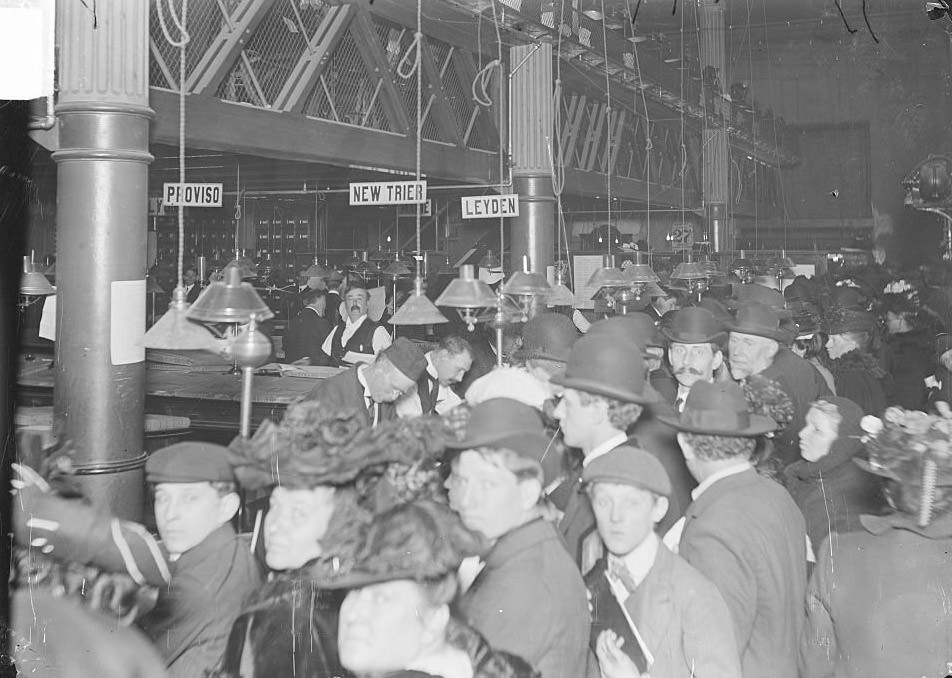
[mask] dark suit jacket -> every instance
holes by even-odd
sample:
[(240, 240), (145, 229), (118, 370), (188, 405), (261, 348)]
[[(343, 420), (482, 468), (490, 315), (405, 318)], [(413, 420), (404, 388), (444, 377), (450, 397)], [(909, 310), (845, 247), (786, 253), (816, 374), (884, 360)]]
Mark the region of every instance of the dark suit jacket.
[(210, 534), (203, 542), (180, 556), (171, 566), (171, 586), (160, 591), (157, 606), (138, 623), (152, 639), (166, 660), (168, 675), (172, 677), (192, 678), (215, 666), (224, 651), (230, 629), (246, 601), (262, 582), (261, 572), (247, 541), (236, 534), (230, 525), (224, 525)]
[[(655, 661), (650, 670), (651, 675), (679, 678), (698, 676), (709, 678), (741, 678), (741, 669), (729, 611), (716, 586), (683, 559), (672, 552), (662, 543), (659, 547), (655, 562), (645, 578), (625, 601), (625, 607)], [(592, 645), (594, 650), (599, 619), (598, 601), (613, 596), (605, 574), (607, 565), (603, 557), (585, 578), (594, 604)]]
[(186, 294), (186, 302), (190, 304), (195, 302), (203, 290), (200, 284), (197, 281), (192, 287)]
[[(336, 410), (355, 410), (361, 413), (368, 424), (372, 423), (372, 419), (364, 398), (364, 389), (358, 380), (357, 375), (358, 365), (351, 368), (332, 377), (321, 380), (306, 396), (305, 400), (317, 400)], [(392, 403), (379, 403), (378, 423), (396, 418), (396, 411)]]
[(296, 316), (290, 322), (284, 337), (284, 345), (285, 358), (287, 362), (293, 362), (304, 357), (310, 358), (310, 365), (331, 365), (330, 358), (322, 351), (321, 346), (332, 327), (329, 321), (318, 314), (314, 309), (306, 307)]
[(744, 678), (796, 678), (799, 636), (804, 616), (804, 598), (806, 586), (806, 534), (803, 516), (785, 489), (777, 483), (760, 476), (752, 469), (716, 481), (688, 507), (679, 548), (680, 555), (717, 585), (731, 612)]

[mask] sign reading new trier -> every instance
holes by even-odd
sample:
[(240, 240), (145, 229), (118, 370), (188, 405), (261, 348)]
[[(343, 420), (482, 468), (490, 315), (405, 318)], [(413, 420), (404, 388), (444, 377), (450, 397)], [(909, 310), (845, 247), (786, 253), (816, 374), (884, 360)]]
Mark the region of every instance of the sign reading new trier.
[(200, 207), (222, 207), (222, 183), (164, 183), (162, 199), (165, 206)]
[(462, 219), (468, 219), (519, 216), (519, 194), (508, 194), (506, 195), (472, 196), (461, 197)]
[(427, 181), (406, 181), (404, 182), (385, 182), (351, 183), (349, 192), (350, 196), (349, 204), (353, 206), (358, 205), (391, 205), (425, 203), (427, 199)]

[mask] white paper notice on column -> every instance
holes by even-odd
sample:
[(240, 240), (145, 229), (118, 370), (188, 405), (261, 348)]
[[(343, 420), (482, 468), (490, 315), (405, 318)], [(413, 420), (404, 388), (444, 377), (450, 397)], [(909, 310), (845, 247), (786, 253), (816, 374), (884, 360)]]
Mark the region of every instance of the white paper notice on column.
[(30, 100), (53, 94), (54, 82), (54, 40), (55, 10), (53, 0), (0, 0), (0, 99), (17, 100)]
[(43, 301), (43, 308), (39, 328), (38, 335), (42, 338), (52, 341), (56, 341), (56, 322), (57, 296), (54, 294), (45, 297)]
[(144, 336), (145, 332), (146, 280), (115, 281), (111, 282), (111, 361), (113, 365), (131, 364), (144, 361), (145, 357)]

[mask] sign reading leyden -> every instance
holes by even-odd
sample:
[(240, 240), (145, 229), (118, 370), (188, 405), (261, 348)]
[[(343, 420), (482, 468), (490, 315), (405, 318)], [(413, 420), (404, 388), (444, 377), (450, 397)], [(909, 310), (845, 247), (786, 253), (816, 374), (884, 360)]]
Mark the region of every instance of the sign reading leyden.
[(508, 217), (519, 215), (519, 194), (508, 194), (504, 195), (472, 196), (461, 197), (462, 219), (468, 219)]
[(427, 199), (427, 181), (403, 181), (401, 182), (381, 182), (349, 183), (350, 206), (373, 205), (392, 205), (424, 203)]

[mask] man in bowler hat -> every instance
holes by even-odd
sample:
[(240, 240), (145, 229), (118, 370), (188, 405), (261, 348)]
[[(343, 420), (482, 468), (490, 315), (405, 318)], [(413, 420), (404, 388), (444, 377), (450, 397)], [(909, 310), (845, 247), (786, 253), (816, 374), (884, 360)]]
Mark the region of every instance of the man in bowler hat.
[[(732, 382), (711, 383), (699, 381), (692, 386), (680, 417), (661, 419), (676, 429), (687, 465), (700, 484), (692, 491), (693, 502), (687, 509), (678, 544), (679, 554), (718, 587), (730, 611), (744, 678), (756, 678), (769, 675), (781, 678), (796, 678), (799, 635), (804, 617), (803, 606), (806, 584), (807, 540), (803, 516), (784, 487), (756, 473), (749, 461), (758, 437), (776, 428), (771, 418), (751, 413), (740, 387)], [(680, 525), (665, 537), (666, 544), (676, 542)]]
[(262, 583), (261, 572), (247, 541), (237, 535), (230, 521), (237, 512), (240, 502), (226, 448), (205, 442), (182, 442), (152, 453), (146, 464), (146, 479), (153, 487), (156, 524), (170, 563), (171, 584), (160, 592), (156, 607), (137, 623), (151, 638), (166, 660), (168, 675), (185, 678), (201, 678), (206, 671), (213, 668), (222, 655), (230, 628), (250, 594)]
[(648, 452), (624, 444), (597, 458), (584, 469), (583, 480), (595, 514), (598, 533), (608, 552), (585, 577), (592, 599), (593, 614), (592, 643), (604, 678), (629, 678), (637, 666), (628, 653), (639, 650), (638, 639), (628, 632), (618, 606), (623, 606), (637, 628), (653, 661), (644, 667), (653, 675), (681, 678), (699, 677), (740, 678), (740, 665), (730, 614), (717, 586), (663, 544), (653, 528), (667, 510), (671, 486), (663, 466)]
[(467, 528), (482, 535), (493, 545), (485, 557), (484, 565), (458, 603), (460, 615), (486, 637), (492, 647), (524, 658), (540, 672), (543, 678), (583, 678), (590, 667), (588, 647), (589, 617), (585, 586), (554, 525), (543, 517), (545, 510), (543, 488), (559, 470), (558, 460), (553, 458), (539, 414), (532, 407), (508, 398), (489, 399), (473, 408), (461, 437), (448, 443), (450, 450), (459, 450), (451, 459), (451, 472), (447, 481), (450, 504)]
[(373, 426), (398, 417), (394, 403), (400, 397), (414, 388), (427, 366), (422, 350), (413, 342), (400, 336), (370, 364), (357, 365), (332, 377), (320, 381), (306, 396), (306, 400), (318, 400), (337, 410), (357, 410), (365, 414), (367, 423)]
[(697, 381), (713, 382), (724, 364), (724, 356), (723, 351), (727, 341), (727, 332), (711, 311), (702, 307), (688, 307), (674, 312), (670, 326), (662, 329), (662, 333), (669, 339), (668, 356), (674, 375), (678, 383), (674, 404), (678, 412), (682, 411), (690, 388)]
[[(665, 467), (673, 486), (667, 513), (661, 520), (661, 529), (665, 530), (677, 521), (688, 502), (690, 489), (694, 484), (685, 466), (673, 436), (655, 420), (643, 429), (639, 420), (649, 408), (664, 404), (645, 381), (645, 369), (640, 346), (619, 336), (585, 336), (573, 346), (565, 374), (552, 381), (565, 389), (553, 415), (559, 419), (566, 445), (582, 449), (583, 467), (614, 448), (627, 442), (630, 434), (637, 438), (641, 447), (657, 457)], [(563, 512), (559, 527), (569, 550), (584, 574), (600, 556), (601, 546), (595, 534), (595, 522), (588, 499), (581, 491), (581, 470), (566, 475), (562, 483), (550, 493), (550, 498)]]

